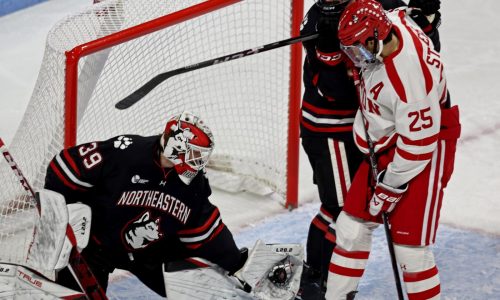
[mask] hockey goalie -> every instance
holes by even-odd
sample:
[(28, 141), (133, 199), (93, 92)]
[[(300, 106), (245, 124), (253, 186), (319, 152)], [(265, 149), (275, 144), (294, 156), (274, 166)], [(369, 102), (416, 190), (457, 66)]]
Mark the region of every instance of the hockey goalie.
[[(36, 194), (40, 202), (41, 211), (26, 264), (22, 265), (0, 263), (0, 297), (15, 299), (106, 299), (105, 294), (90, 290), (100, 288), (96, 286), (87, 286), (93, 282), (86, 273), (83, 279), (78, 277), (78, 267), (69, 262), (74, 250), (80, 252), (88, 245), (90, 235), (91, 211), (89, 207), (83, 204), (65, 204), (63, 196), (50, 190), (43, 190)], [(244, 249), (240, 251), (244, 264), (238, 271), (231, 275), (223, 268), (205, 259), (194, 257), (162, 264), (162, 271), (158, 279), (163, 282), (166, 295), (171, 299), (185, 300), (192, 299), (219, 299), (227, 297), (234, 299), (294, 299), (298, 291), (302, 271), (303, 249), (301, 244), (264, 244), (259, 240), (251, 250)], [(73, 233), (68, 236), (68, 223)], [(73, 282), (77, 285), (63, 284), (61, 282)]]
[(47, 169), (44, 188), (35, 195), (29, 188), (39, 206), (39, 216), (25, 263), (2, 265), (10, 271), (0, 272), (0, 295), (33, 298), (73, 298), (83, 296), (93, 299), (104, 299), (109, 276), (116, 268), (130, 272), (149, 288), (161, 296), (173, 299), (220, 299), (222, 295), (230, 295), (236, 299), (293, 299), (299, 290), (303, 253), (301, 245), (266, 245), (258, 241), (250, 252), (237, 248), (231, 233), (222, 220), (218, 208), (209, 201), (211, 191), (204, 169), (213, 150), (214, 142), (211, 131), (199, 117), (187, 112), (170, 117), (162, 134), (152, 136), (122, 135), (107, 140), (87, 143), (64, 149), (54, 156)]

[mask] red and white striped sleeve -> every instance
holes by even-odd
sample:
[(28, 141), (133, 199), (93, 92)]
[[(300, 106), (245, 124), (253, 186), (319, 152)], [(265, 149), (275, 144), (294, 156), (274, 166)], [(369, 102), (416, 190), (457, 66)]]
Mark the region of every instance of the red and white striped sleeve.
[(207, 210), (206, 207), (202, 213), (202, 214), (197, 223), (192, 225), (188, 228), (183, 229), (177, 232), (180, 240), (187, 248), (192, 249), (197, 249), (209, 241), (213, 240), (226, 227), (222, 220), (218, 208), (210, 204)]
[(103, 163), (103, 154), (99, 142), (84, 144), (62, 150), (52, 159), (48, 167), (45, 182), (45, 188), (58, 192), (64, 195), (67, 201), (71, 201), (81, 193), (91, 190), (99, 180)]

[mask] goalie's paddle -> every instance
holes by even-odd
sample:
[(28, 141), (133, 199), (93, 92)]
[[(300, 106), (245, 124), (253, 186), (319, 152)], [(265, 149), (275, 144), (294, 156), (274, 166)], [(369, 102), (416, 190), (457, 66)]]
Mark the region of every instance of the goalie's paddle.
[[(76, 249), (76, 244), (73, 244), (73, 248), (70, 255), (69, 262), (71, 267), (70, 269), (78, 279), (79, 283), (83, 289), (88, 298), (94, 300), (106, 300), (107, 296), (81, 255)], [(19, 167), (8, 150), (2, 139), (0, 137), (0, 150), (2, 154), (25, 190), (29, 192), (35, 202), (38, 211), (40, 214), (40, 204), (37, 197), (28, 181), (24, 176)], [(66, 231), (68, 235), (75, 235), (69, 223)], [(75, 242), (74, 236), (69, 238), (73, 242)]]
[(139, 101), (161, 83), (171, 77), (210, 66), (245, 57), (270, 50), (300, 42), (311, 40), (317, 38), (318, 34), (314, 33), (308, 35), (300, 36), (283, 40), (269, 44), (254, 48), (245, 50), (224, 56), (187, 66), (177, 69), (158, 74), (131, 94), (115, 104), (115, 108), (122, 110), (127, 109)]

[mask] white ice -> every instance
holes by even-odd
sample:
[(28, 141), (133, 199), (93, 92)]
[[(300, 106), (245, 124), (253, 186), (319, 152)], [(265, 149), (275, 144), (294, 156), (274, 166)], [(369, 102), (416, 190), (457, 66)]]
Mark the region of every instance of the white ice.
[[(495, 88), (500, 80), (500, 61), (499, 18), (500, 0), (442, 0), (443, 23), (440, 29), (443, 48), (442, 52), (453, 102), (461, 105), (462, 137), (458, 144), (455, 171), (447, 189), (441, 214), (441, 224), (434, 249), (440, 271), (444, 299), (500, 299), (500, 202), (497, 193), (500, 189), (500, 120), (500, 90)], [(14, 136), (32, 92), (43, 55), (46, 34), (55, 22), (67, 15), (90, 5), (91, 0), (52, 0), (0, 18), (0, 135), (8, 145)], [(232, 194), (216, 191), (211, 200), (220, 207), (225, 222), (234, 233), (238, 246), (251, 246), (258, 237), (266, 242), (305, 242), (310, 219), (316, 214), (319, 202), (308, 163), (301, 152), (300, 174), (300, 208), (289, 212), (270, 200), (249, 194)], [(395, 292), (383, 231), (377, 229), (369, 265), (362, 281), (357, 299), (383, 299), (394, 298)], [(109, 293), (113, 299), (152, 299), (156, 297), (128, 274), (117, 272), (112, 278)], [(306, 8), (313, 0), (306, 0)]]

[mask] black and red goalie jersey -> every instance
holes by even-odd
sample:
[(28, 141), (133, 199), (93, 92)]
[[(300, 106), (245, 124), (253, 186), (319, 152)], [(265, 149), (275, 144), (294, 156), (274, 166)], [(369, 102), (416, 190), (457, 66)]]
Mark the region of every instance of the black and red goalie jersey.
[(240, 255), (230, 232), (222, 221), (218, 208), (211, 204), (208, 198), (212, 192), (203, 169), (187, 182), (182, 180), (176, 168), (163, 168), (161, 162), (164, 147), (162, 135), (145, 137), (134, 135), (121, 135), (105, 141), (87, 143), (63, 150), (53, 158), (47, 170), (45, 188), (58, 192), (65, 196), (67, 203), (81, 202), (90, 206), (92, 211), (91, 244), (97, 245), (110, 267), (127, 269), (128, 264), (134, 261), (164, 262), (182, 258), (190, 255), (206, 258), (230, 271), (237, 267)]

